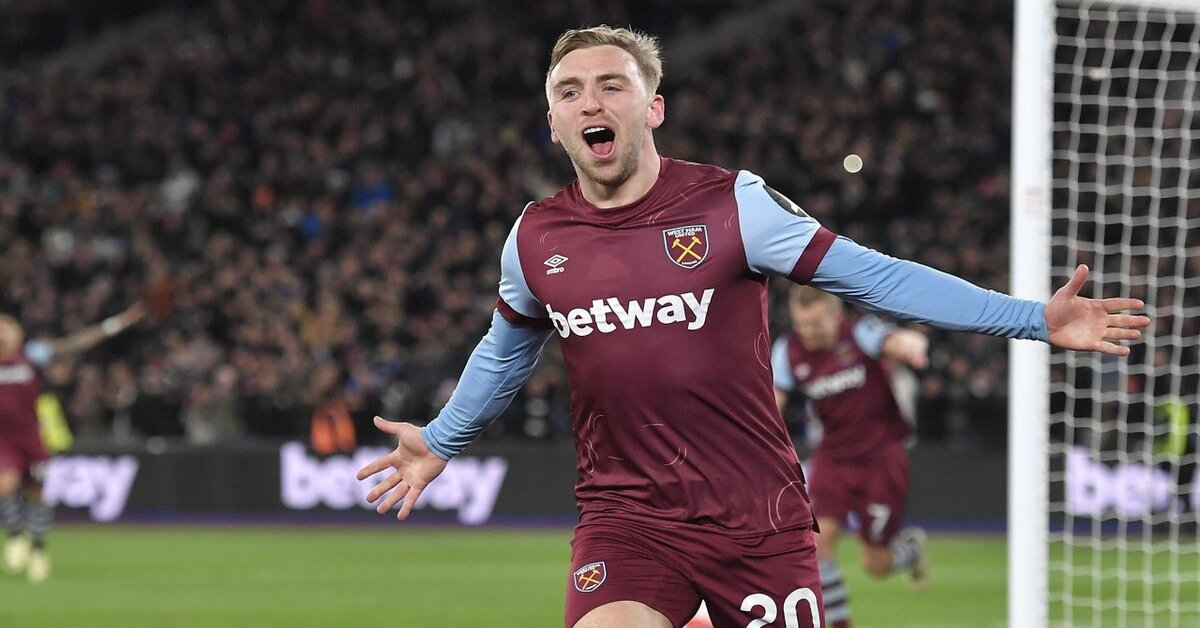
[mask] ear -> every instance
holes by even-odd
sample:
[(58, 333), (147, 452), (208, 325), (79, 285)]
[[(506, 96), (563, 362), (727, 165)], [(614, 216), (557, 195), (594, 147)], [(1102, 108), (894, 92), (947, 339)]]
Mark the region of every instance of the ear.
[(552, 113), (548, 110), (546, 115), (547, 121), (550, 131), (550, 138), (553, 144), (560, 144), (561, 142), (553, 126), (553, 122)]
[(650, 101), (647, 119), (647, 124), (650, 129), (656, 129), (662, 125), (665, 119), (665, 99), (659, 94), (655, 94)]

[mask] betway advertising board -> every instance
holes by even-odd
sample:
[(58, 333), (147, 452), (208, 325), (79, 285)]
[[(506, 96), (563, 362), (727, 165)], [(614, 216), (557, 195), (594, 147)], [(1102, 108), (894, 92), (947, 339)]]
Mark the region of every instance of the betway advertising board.
[[(390, 452), (385, 448), (360, 448), (351, 456), (313, 457), (299, 442), (282, 445), (280, 452), (280, 495), (283, 506), (293, 510), (309, 510), (323, 506), (338, 510), (357, 508), (374, 510), (375, 506), (366, 500), (366, 495), (374, 485), (388, 476), (389, 472), (380, 472), (360, 483), (355, 476), (357, 470), (371, 461)], [(414, 510), (430, 509), (454, 512), (459, 523), (473, 525), (485, 524), (491, 517), (509, 468), (509, 460), (501, 456), (476, 457), (463, 456), (451, 460), (440, 476), (425, 489), (414, 506)]]
[[(305, 515), (331, 522), (386, 521), (365, 498), (384, 473), (360, 482), (354, 476), (360, 467), (390, 450), (378, 447), (362, 447), (346, 455), (316, 456), (301, 443), (291, 442), (278, 445), (240, 445), (235, 448), (170, 447), (157, 453), (99, 448), (60, 455), (49, 461), (44, 492), (45, 499), (68, 519), (86, 518), (94, 521), (196, 519), (213, 518), (281, 520), (303, 520)], [(421, 521), (477, 525), (493, 522), (571, 521), (576, 515), (573, 498), (575, 472), (573, 454), (569, 442), (558, 445), (508, 444), (475, 448), (449, 462), (441, 476), (428, 486), (414, 506)]]
[(1105, 463), (1097, 461), (1089, 450), (1084, 448), (1073, 448), (1065, 454), (1064, 500), (1067, 515), (1096, 518), (1115, 514), (1124, 518), (1140, 518), (1159, 513), (1200, 512), (1200, 488), (1195, 479), (1181, 477), (1170, 465), (1149, 465), (1136, 461)]
[[(354, 476), (358, 468), (388, 451), (383, 447), (363, 447), (344, 455), (316, 456), (300, 443), (240, 443), (215, 447), (172, 445), (156, 449), (107, 447), (84, 443), (73, 452), (56, 457), (49, 466), (44, 495), (64, 520), (122, 521), (339, 522), (388, 523), (391, 518), (377, 514), (364, 496), (384, 474), (360, 483)], [(572, 492), (576, 478), (573, 446), (567, 441), (555, 443), (479, 443), (448, 464), (443, 474), (428, 487), (416, 504), (412, 522), (454, 525), (572, 523), (577, 516)], [(955, 450), (932, 446), (919, 446), (911, 450), (912, 484), (906, 516), (913, 520), (1000, 529), (1005, 521), (1005, 453)], [(1107, 484), (1110, 477), (1140, 477), (1128, 470), (1099, 469), (1079, 463), (1069, 467), (1076, 483), (1070, 485), (1079, 508), (1107, 508), (1118, 502), (1129, 508), (1139, 507), (1138, 486), (1158, 486), (1127, 480), (1118, 494)], [(1150, 498), (1147, 507), (1160, 503)]]

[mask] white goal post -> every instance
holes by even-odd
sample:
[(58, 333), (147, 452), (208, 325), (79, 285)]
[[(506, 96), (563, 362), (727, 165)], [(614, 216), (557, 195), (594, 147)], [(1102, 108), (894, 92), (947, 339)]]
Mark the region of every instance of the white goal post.
[(1127, 360), (1053, 350), (1041, 343), (1012, 341), (1009, 348), (1008, 626), (1200, 626), (1200, 488), (1197, 423), (1200, 325), (1200, 0), (1015, 0), (1011, 208), (1011, 292), (1020, 297), (1043, 300), (1065, 282), (1079, 262), (1092, 267), (1090, 296), (1142, 297), (1154, 322)]

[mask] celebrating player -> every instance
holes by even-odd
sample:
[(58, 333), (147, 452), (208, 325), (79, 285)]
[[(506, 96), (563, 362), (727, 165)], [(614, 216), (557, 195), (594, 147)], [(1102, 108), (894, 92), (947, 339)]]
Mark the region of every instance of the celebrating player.
[(838, 297), (809, 286), (792, 285), (788, 302), (794, 331), (779, 338), (774, 345), (772, 360), (777, 401), (781, 411), (794, 391), (803, 395), (811, 413), (820, 421), (822, 436), (810, 459), (810, 481), (813, 512), (821, 532), (815, 536), (826, 621), (833, 628), (850, 628), (849, 594), (836, 561), (836, 545), (850, 512), (855, 513), (860, 521), (859, 535), (864, 544), (863, 565), (868, 573), (878, 578), (906, 569), (917, 583), (925, 579), (924, 532), (914, 528), (899, 530), (909, 487), (909, 465), (905, 448), (911, 434), (891, 387), (884, 357), (919, 369), (927, 365), (927, 341), (923, 333), (891, 326), (872, 316), (848, 322)]
[(565, 619), (566, 626), (666, 627), (684, 625), (704, 599), (715, 626), (743, 626), (754, 623), (820, 626), (820, 591), (812, 513), (797, 457), (774, 401), (765, 305), (767, 277), (776, 274), (897, 316), (953, 329), (1044, 340), (1063, 347), (1126, 354), (1114, 341), (1137, 338), (1146, 317), (1111, 314), (1143, 305), (1132, 299), (1091, 300), (1076, 296), (1088, 275), (1084, 267), (1047, 305), (1001, 295), (914, 263), (893, 259), (833, 234), (753, 174), (659, 157), (652, 133), (665, 121), (665, 99), (656, 93), (663, 71), (655, 39), (629, 30), (600, 27), (564, 32), (552, 51), (545, 87), (552, 140), (568, 153), (578, 178), (556, 195), (528, 205), (509, 235), (501, 260), (502, 276), (493, 324), (468, 361), (457, 389), (438, 417), (423, 428), (376, 418), (376, 426), (399, 439), (397, 449), (360, 469), (359, 480), (390, 469), (368, 495), (382, 513), (401, 503), (397, 518), (406, 519), (425, 487), (500, 413), (529, 375), (548, 337), (558, 334), (568, 374), (577, 458), (576, 498), (581, 515), (572, 546)]
[(56, 357), (84, 351), (138, 322), (144, 315), (143, 305), (137, 304), (118, 314), (61, 339), (49, 340), (36, 339), (25, 342), (24, 330), (14, 317), (0, 314), (0, 519), (8, 533), (3, 559), (4, 568), (11, 573), (25, 572), (30, 581), (42, 582), (50, 575), (50, 561), (45, 549), (46, 536), (52, 521), (53, 510), (41, 500), (47, 454), (41, 438), (37, 408), (43, 378), (41, 370)]

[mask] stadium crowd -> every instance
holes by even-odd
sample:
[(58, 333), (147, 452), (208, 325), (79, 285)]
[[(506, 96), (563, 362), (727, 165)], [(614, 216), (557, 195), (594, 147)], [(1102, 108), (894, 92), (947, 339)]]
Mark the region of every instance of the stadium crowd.
[[(684, 20), (670, 2), (627, 1), (549, 3), (543, 13), (515, 10), (516, 2), (237, 2), (226, 0), (194, 7), (168, 47), (141, 48), (136, 41), (96, 50), (87, 68), (24, 61), (0, 86), (0, 310), (16, 314), (33, 337), (68, 333), (145, 298), (153, 319), (83, 357), (56, 363), (46, 375), (80, 438), (182, 437), (199, 444), (243, 437), (306, 437), (315, 410), (337, 400), (361, 426), (376, 413), (409, 420), (431, 417), (447, 397), (495, 302), (500, 246), (525, 203), (554, 192), (572, 177), (569, 161), (549, 140), (542, 87), (549, 44), (567, 26), (632, 23), (665, 41), (667, 122), (659, 134), (662, 154), (753, 170), (832, 229), (883, 251), (920, 261), (994, 289), (1007, 290), (1010, 1), (894, 0), (812, 2), (796, 14), (755, 24), (752, 36), (695, 43), (716, 18), (759, 7), (755, 2), (697, 2)], [(930, 369), (920, 377), (919, 432), (926, 440), (1003, 447), (1006, 351), (1001, 339), (932, 333)], [(551, 439), (569, 434), (567, 387), (553, 342), (534, 377), (490, 435)], [(674, 65), (672, 43), (684, 41), (710, 49)], [(867, 164), (857, 175), (842, 169), (842, 157), (853, 151)], [(773, 324), (785, 326), (784, 298), (778, 298)]]

